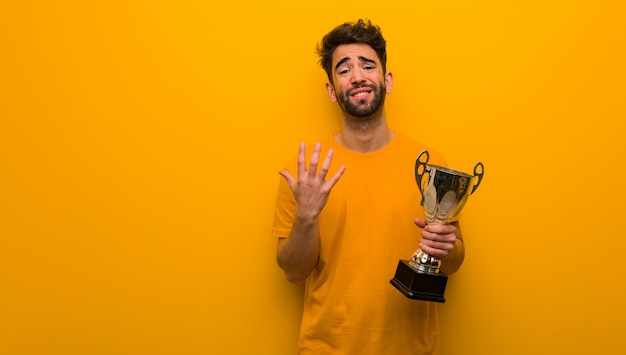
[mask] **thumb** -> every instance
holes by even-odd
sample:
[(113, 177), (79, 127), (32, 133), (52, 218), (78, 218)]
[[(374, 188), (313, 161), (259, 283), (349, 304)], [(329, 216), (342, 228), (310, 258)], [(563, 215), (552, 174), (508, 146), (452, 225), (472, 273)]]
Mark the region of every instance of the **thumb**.
[(415, 218), (414, 221), (414, 222), (417, 226), (421, 228), (425, 228), (427, 224), (427, 222), (419, 218)]
[(286, 181), (292, 187), (295, 182), (295, 180), (293, 177), (287, 170), (283, 169), (278, 172)]

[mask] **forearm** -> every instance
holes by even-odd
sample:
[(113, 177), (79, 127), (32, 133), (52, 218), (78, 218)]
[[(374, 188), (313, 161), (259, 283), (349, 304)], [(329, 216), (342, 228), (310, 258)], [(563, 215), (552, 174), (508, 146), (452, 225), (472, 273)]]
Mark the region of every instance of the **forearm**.
[(447, 256), (443, 257), (441, 261), (440, 271), (446, 274), (451, 274), (455, 272), (459, 269), (463, 262), (465, 254), (465, 250), (463, 240), (457, 239), (454, 247)]
[(296, 284), (302, 284), (313, 270), (316, 266), (319, 255), (319, 226), (317, 218), (297, 218), (294, 222), (290, 236), (287, 238), (281, 238), (278, 243), (277, 260), (278, 265), (284, 270), (287, 280)]

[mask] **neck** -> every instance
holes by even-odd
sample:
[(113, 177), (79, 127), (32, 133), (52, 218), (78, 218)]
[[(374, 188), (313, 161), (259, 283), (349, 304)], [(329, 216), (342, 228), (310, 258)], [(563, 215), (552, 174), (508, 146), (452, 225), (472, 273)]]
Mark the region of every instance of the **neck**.
[(350, 150), (360, 152), (371, 152), (381, 149), (389, 143), (393, 137), (393, 132), (387, 125), (386, 118), (383, 110), (381, 110), (370, 117), (360, 117), (344, 116), (342, 123), (342, 131), (335, 136), (335, 139), (344, 147)]

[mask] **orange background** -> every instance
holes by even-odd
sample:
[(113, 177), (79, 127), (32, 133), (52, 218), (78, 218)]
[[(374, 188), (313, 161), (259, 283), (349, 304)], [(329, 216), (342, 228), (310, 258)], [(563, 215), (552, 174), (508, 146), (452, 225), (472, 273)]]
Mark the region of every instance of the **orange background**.
[(0, 11), (0, 354), (292, 354), (298, 331), (301, 289), (287, 283), (274, 261), (276, 241), (270, 236), (277, 172), (296, 152), (299, 141), (313, 143), (338, 129), (338, 110), (325, 96), (325, 73), (318, 67), (314, 49), (321, 36), (337, 24), (365, 16), (380, 25), (388, 41), (389, 69), (396, 76), (393, 91), (386, 103), (391, 126), (445, 152), (451, 166), (468, 172), (479, 159), (485, 166), (485, 178), (463, 213), (468, 257), (460, 272), (450, 277), (445, 304), (441, 305), (443, 354), (625, 354), (624, 266), (625, 160), (626, 27), (624, 1), (402, 1), (342, 3), (324, 0), (295, 5), (291, 2), (115, 1), (2, 2)]

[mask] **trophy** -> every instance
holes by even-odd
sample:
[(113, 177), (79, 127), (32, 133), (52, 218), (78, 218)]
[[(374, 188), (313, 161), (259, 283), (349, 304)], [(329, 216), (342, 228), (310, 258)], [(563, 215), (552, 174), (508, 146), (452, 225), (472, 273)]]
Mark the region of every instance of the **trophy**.
[[(474, 167), (474, 175), (470, 175), (460, 171), (436, 165), (428, 165), (429, 155), (428, 151), (422, 151), (416, 160), (415, 171), (415, 177), (421, 196), (421, 204), (424, 208), (426, 220), (429, 224), (448, 224), (456, 218), (464, 206), (468, 198), (478, 187), (483, 178), (484, 170), (483, 164), (479, 161)], [(389, 282), (408, 298), (445, 303), (444, 293), (447, 282), (447, 275), (439, 271), (440, 261), (437, 257), (427, 254), (419, 248), (413, 255), (411, 260), (399, 260), (394, 278)], [(422, 179), (426, 173), (428, 179)]]

